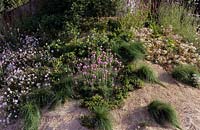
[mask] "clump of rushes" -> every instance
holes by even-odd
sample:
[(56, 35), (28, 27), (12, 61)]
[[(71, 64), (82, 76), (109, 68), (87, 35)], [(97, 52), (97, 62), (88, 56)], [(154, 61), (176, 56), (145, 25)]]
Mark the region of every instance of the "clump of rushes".
[(146, 50), (142, 43), (137, 42), (135, 43), (129, 43), (131, 44), (124, 43), (118, 47), (118, 49), (116, 51), (117, 55), (126, 63), (128, 62), (129, 63), (133, 61), (140, 60), (144, 59), (146, 52)]
[(112, 123), (111, 121), (109, 112), (107, 108), (105, 107), (100, 106), (96, 106), (92, 111), (92, 115), (90, 116), (83, 116), (81, 119), (83, 127), (84, 126), (89, 127), (87, 128), (92, 128), (96, 130), (112, 130)]
[(24, 128), (22, 129), (27, 130), (38, 130), (38, 128), (40, 121), (40, 113), (39, 109), (37, 105), (30, 103), (28, 103), (21, 107), (24, 123)]
[(200, 76), (198, 76), (199, 74), (198, 70), (195, 66), (189, 65), (180, 65), (176, 67), (175, 67), (172, 73), (173, 78), (175, 78), (177, 80), (192, 86), (194, 87), (198, 87), (199, 82), (198, 80), (194, 80), (196, 79), (195, 76), (198, 77)]
[(157, 100), (156, 100), (152, 102), (148, 105), (148, 111), (149, 113), (154, 119), (157, 123), (163, 126), (169, 125), (169, 124), (179, 129), (181, 129), (179, 125), (179, 122), (178, 121), (176, 112), (173, 107), (169, 104), (167, 104)]

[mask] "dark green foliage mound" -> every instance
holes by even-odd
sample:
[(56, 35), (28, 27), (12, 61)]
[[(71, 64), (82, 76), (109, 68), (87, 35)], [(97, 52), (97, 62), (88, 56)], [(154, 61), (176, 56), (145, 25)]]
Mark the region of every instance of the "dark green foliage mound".
[(157, 123), (163, 126), (169, 125), (169, 124), (177, 128), (181, 129), (179, 125), (177, 117), (176, 112), (172, 106), (168, 104), (164, 103), (160, 101), (154, 101), (148, 105), (148, 111), (150, 114), (154, 119)]
[(119, 30), (120, 28), (121, 30), (121, 23), (117, 20), (110, 19), (107, 24), (108, 28), (108, 31), (114, 32)]
[(96, 130), (112, 130), (112, 123), (111, 121), (109, 112), (107, 108), (105, 107), (97, 106), (93, 109), (92, 114), (92, 116), (86, 116), (82, 117), (82, 125), (86, 126), (90, 128), (94, 128)]
[(191, 65), (181, 65), (177, 66), (173, 71), (172, 74), (173, 78), (174, 78), (179, 81), (180, 81), (189, 85), (192, 85), (194, 88), (196, 85), (196, 84), (194, 80), (193, 81), (193, 76), (194, 74), (198, 75), (199, 74), (197, 68)]
[(135, 76), (130, 76), (130, 77), (125, 79), (124, 83), (128, 89), (129, 90), (139, 89), (142, 88), (143, 84), (144, 84), (142, 80)]
[(118, 55), (124, 62), (128, 62), (128, 63), (133, 61), (140, 60), (144, 59), (146, 52), (146, 50), (142, 43), (136, 42), (137, 43), (133, 43), (127, 44), (129, 43), (124, 43), (117, 48), (119, 49), (115, 50), (118, 52), (116, 52)]
[(38, 107), (37, 106), (37, 105), (30, 103), (25, 104), (24, 107), (23, 105), (21, 109), (24, 122), (24, 130), (37, 130), (40, 123), (40, 112)]

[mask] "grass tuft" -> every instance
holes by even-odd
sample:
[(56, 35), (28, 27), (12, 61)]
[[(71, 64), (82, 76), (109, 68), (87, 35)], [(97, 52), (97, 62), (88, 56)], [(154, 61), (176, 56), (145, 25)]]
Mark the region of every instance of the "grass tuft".
[(22, 114), (24, 122), (24, 130), (38, 130), (38, 128), (40, 121), (40, 112), (38, 107), (37, 106), (37, 105), (30, 103), (26, 103), (23, 107), (22, 105), (21, 111), (22, 109)]
[(177, 128), (181, 129), (179, 125), (179, 122), (178, 121), (176, 112), (173, 107), (169, 104), (164, 103), (160, 101), (154, 100), (156, 101), (151, 102), (148, 106), (148, 111), (150, 114), (154, 119), (157, 123), (163, 126), (169, 125), (169, 124)]
[(81, 118), (82, 124), (83, 125), (89, 128), (92, 128), (96, 130), (112, 130), (112, 123), (110, 117), (109, 111), (107, 107), (100, 106), (96, 106), (92, 111), (92, 115), (90, 116), (85, 116)]
[(146, 65), (142, 65), (139, 69), (137, 69), (135, 73), (137, 77), (141, 79), (142, 80), (149, 82), (154, 83), (158, 81), (154, 72), (153, 69)]
[(126, 63), (127, 61), (128, 63), (138, 60), (143, 60), (145, 56), (146, 52), (146, 50), (142, 43), (137, 42), (135, 43), (129, 43), (131, 44), (124, 43), (118, 47), (117, 52), (116, 52), (121, 59)]
[(179, 81), (185, 83), (194, 87), (196, 86), (196, 82), (193, 80), (193, 76), (194, 74), (198, 75), (199, 73), (198, 74), (198, 70), (195, 66), (189, 65), (180, 65), (176, 67), (175, 67), (172, 73), (173, 78), (174, 78)]

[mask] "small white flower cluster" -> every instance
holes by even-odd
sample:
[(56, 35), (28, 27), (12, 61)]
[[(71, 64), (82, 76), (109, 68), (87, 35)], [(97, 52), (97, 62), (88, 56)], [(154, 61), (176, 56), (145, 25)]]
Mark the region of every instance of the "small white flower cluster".
[(22, 37), (20, 40), (22, 42), (23, 46), (20, 48), (16, 50), (8, 49), (10, 48), (5, 48), (0, 55), (0, 68), (2, 68), (3, 72), (1, 75), (2, 81), (0, 84), (0, 123), (6, 124), (10, 123), (10, 119), (17, 118), (19, 113), (19, 108), (22, 102), (22, 97), (30, 92), (35, 88), (47, 87), (51, 87), (51, 83), (50, 74), (51, 72), (49, 67), (45, 66), (45, 63), (51, 60), (51, 56), (48, 55), (48, 51), (46, 51), (42, 48), (38, 47), (39, 41), (37, 38), (31, 36), (27, 36), (23, 39)]
[(196, 74), (193, 74), (192, 76), (192, 80), (193, 80), (195, 84), (193, 84), (197, 87), (200, 87), (200, 75)]
[(143, 41), (147, 49), (148, 55), (146, 58), (147, 60), (152, 61), (163, 66), (164, 67), (168, 70), (170, 71), (176, 64), (189, 64), (198, 65), (196, 66), (200, 67), (200, 55), (198, 52), (198, 50), (193, 43), (189, 43), (183, 40), (183, 37), (180, 36), (173, 33), (171, 25), (169, 28), (163, 28), (163, 36), (157, 37), (153, 37), (153, 30), (148, 28), (143, 28), (135, 31), (136, 36), (142, 43)]

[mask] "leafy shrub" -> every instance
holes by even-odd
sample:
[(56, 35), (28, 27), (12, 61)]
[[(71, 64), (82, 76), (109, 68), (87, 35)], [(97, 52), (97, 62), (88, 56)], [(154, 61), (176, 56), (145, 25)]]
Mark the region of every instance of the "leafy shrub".
[(175, 78), (177, 80), (182, 82), (193, 86), (193, 87), (197, 87), (196, 84), (198, 84), (194, 81), (196, 80), (193, 80), (194, 75), (199, 75), (198, 69), (194, 66), (190, 65), (180, 65), (176, 67), (175, 67), (172, 73), (173, 78)]
[(15, 8), (29, 1), (30, 0), (2, 0), (0, 3), (0, 11), (4, 10), (5, 8), (5, 10)]
[(135, 76), (131, 76), (127, 78), (126, 77), (124, 83), (126, 86), (126, 88), (127, 86), (129, 90), (137, 89), (142, 88), (143, 84), (144, 84), (143, 81)]
[(183, 37), (191, 42), (195, 42), (197, 37), (196, 33), (196, 29), (197, 25), (198, 25), (196, 20), (195, 17), (194, 17), (188, 14), (193, 14), (192, 11), (191, 11), (187, 9), (182, 6), (175, 4), (170, 5), (166, 4), (163, 4), (160, 8), (159, 14), (159, 18), (160, 24), (166, 27), (169, 27), (167, 26), (172, 25), (175, 32), (183, 36)]
[(120, 28), (121, 30), (121, 24), (118, 20), (110, 19), (107, 24), (108, 28), (108, 31), (114, 32), (119, 30)]
[(24, 122), (24, 130), (38, 130), (38, 128), (40, 121), (40, 112), (37, 106), (37, 105), (29, 103), (26, 104), (21, 107), (21, 109)]
[(90, 128), (93, 128), (97, 130), (112, 130), (112, 124), (109, 114), (110, 116), (108, 109), (105, 107), (97, 106), (93, 109), (92, 114), (92, 116), (86, 116), (82, 117), (82, 125), (86, 126)]
[(145, 81), (152, 82), (157, 82), (157, 79), (153, 70), (152, 71), (152, 67), (151, 69), (150, 67), (146, 65), (142, 65), (139, 69), (137, 69), (135, 73), (137, 77)]
[(168, 104), (164, 103), (160, 101), (155, 101), (151, 102), (148, 106), (148, 111), (153, 118), (154, 118), (157, 123), (164, 126), (165, 125), (169, 125), (167, 124), (173, 125), (173, 126), (178, 128), (181, 129), (179, 125), (177, 117), (176, 112), (172, 106)]
[(84, 100), (84, 104), (83, 105), (91, 110), (95, 110), (93, 109), (97, 106), (99, 106), (104, 107), (102, 106), (109, 108), (109, 106), (107, 102), (106, 100), (105, 102), (105, 100), (102, 96), (96, 95), (94, 96), (93, 96), (90, 98)]
[(134, 43), (126, 44), (128, 43), (124, 43), (118, 47), (116, 51), (117, 55), (126, 63), (129, 62), (127, 63), (134, 61), (144, 59), (146, 53), (146, 49), (144, 47), (142, 43)]
[(52, 36), (56, 34), (61, 30), (63, 29), (64, 23), (64, 17), (60, 15), (45, 15), (41, 17), (40, 25), (42, 29), (42, 31), (43, 31), (51, 35)]
[(65, 13), (65, 11), (70, 9), (72, 5), (72, 0), (68, 1), (70, 0), (58, 0), (60, 1), (56, 0), (43, 0), (41, 3), (42, 6), (40, 10), (39, 15), (51, 15), (53, 14), (60, 15)]
[(116, 87), (113, 91), (112, 97), (110, 98), (109, 103), (109, 108), (114, 109), (118, 107), (121, 107), (124, 99), (125, 98), (128, 96), (128, 89), (126, 87), (122, 87), (120, 88), (119, 86), (117, 89)]

